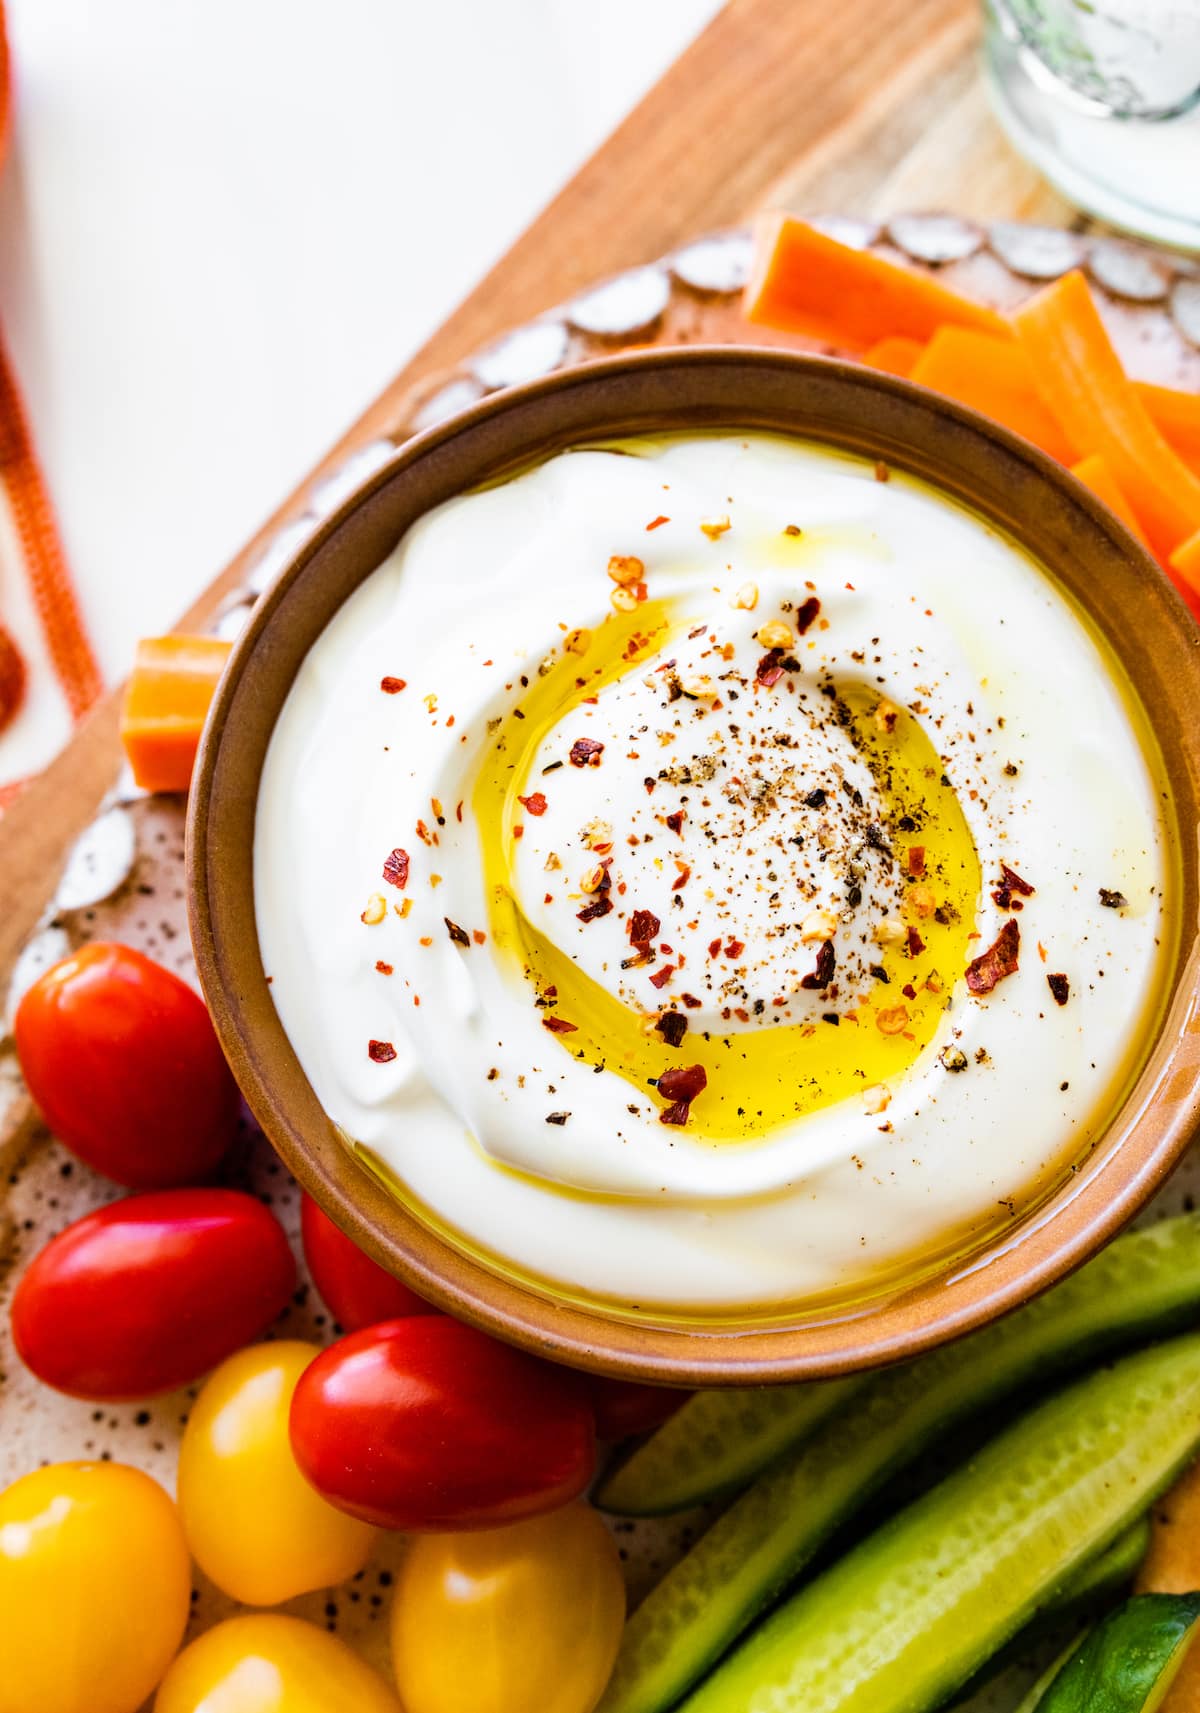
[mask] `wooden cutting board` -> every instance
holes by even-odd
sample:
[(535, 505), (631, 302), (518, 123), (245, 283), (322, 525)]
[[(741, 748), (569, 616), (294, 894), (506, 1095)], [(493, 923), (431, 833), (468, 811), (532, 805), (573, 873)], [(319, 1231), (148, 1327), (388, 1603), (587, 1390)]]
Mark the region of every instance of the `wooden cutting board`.
[[(797, 0), (734, 0), (677, 65), (183, 617), (180, 628), (205, 629), (309, 504), (354, 455), (406, 431), (480, 363), (468, 362), (498, 338), (616, 273), (663, 257), (698, 234), (740, 225), (761, 205), (786, 206), (805, 213), (838, 208), (879, 219), (912, 208), (950, 208), (961, 214), (1086, 227), (1008, 147), (990, 117), (976, 64), (976, 0)], [(48, 1236), (113, 1193), (43, 1137), (26, 1149), (28, 1104), (3, 1077), (11, 1056), (0, 1051), (0, 1156), (6, 1183), (0, 1206), (0, 1399), (7, 1431), (0, 1449), (0, 1485), (45, 1458), (116, 1456), (173, 1485), (179, 1433), (195, 1389), (137, 1405), (100, 1410), (47, 1392), (12, 1357), (4, 1306), (17, 1271)], [(14, 963), (55, 889), (66, 853), (119, 772), (115, 696), (104, 703), (50, 770), (0, 822), (0, 1001)], [(62, 927), (42, 932), (51, 957), (92, 936), (127, 939), (186, 976), (192, 971), (183, 924), (181, 804), (161, 797), (110, 813), (98, 860), (120, 866), (122, 839), (136, 840), (138, 860), (129, 881), (107, 898), (73, 859), (64, 891), (76, 897)], [(386, 1538), (363, 1577), (341, 1589), (300, 1597), (283, 1610), (330, 1626), (385, 1670), (387, 1591), (400, 1546)], [(690, 1513), (661, 1523), (615, 1523), (631, 1597), (636, 1599), (688, 1543), (705, 1518)], [(727, 338), (738, 334), (735, 297), (677, 290), (683, 258), (674, 256), (671, 303), (650, 338)], [(296, 1243), (297, 1193), (264, 1143), (249, 1135), (229, 1170), (272, 1207)], [(331, 1330), (318, 1300), (304, 1281), (280, 1331), (323, 1343)], [(229, 1615), (231, 1603), (198, 1574), (193, 1628)], [(1176, 1212), (1200, 1187), (1200, 1153), (1178, 1174), (1160, 1207)], [(1018, 1686), (1009, 1678), (962, 1713), (1009, 1713)], [(994, 288), (995, 257), (981, 252), (964, 287)], [(574, 342), (569, 315), (545, 323)], [(1181, 382), (1200, 386), (1199, 351)], [(662, 283), (666, 268), (642, 270)]]
[[(905, 208), (953, 208), (961, 213), (1071, 224), (1074, 212), (1009, 148), (988, 110), (977, 63), (978, 0), (802, 0), (733, 0), (380, 397), (180, 621), (181, 628), (202, 628), (283, 521), (354, 446), (383, 431), (403, 399), (426, 378), (451, 367), (498, 335), (614, 271), (661, 255), (695, 233), (737, 223), (767, 203), (809, 210), (838, 207), (881, 216)], [(56, 762), (0, 822), (0, 992), (5, 991), (16, 955), (39, 918), (71, 840), (92, 815), (119, 768), (116, 693), (104, 700)]]

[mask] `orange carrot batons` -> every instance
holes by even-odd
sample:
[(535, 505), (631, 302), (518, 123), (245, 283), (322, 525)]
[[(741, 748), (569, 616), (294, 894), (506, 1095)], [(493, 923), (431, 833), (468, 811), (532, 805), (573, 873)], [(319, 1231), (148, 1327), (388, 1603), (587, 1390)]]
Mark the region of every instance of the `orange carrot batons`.
[(1012, 340), (1004, 341), (968, 329), (948, 326), (937, 330), (912, 370), (911, 379), (971, 407), (1027, 439), (1061, 462), (1071, 462), (1075, 453), (1054, 416), (1048, 411), (1038, 395), (1027, 356)]
[(201, 636), (169, 635), (140, 641), (133, 671), (126, 689), (121, 718), (121, 738), (137, 784), (153, 792), (176, 792), (188, 790), (201, 732), (219, 679), (229, 655), (231, 643)]
[(757, 232), (755, 261), (744, 299), (744, 313), (752, 323), (793, 331), (849, 350), (864, 351), (884, 338), (898, 336), (924, 343), (943, 324), (963, 325), (1002, 338), (1012, 337), (1009, 326), (999, 314), (944, 287), (931, 276), (836, 241), (805, 222), (781, 213), (764, 217)]
[(1099, 454), (1092, 454), (1071, 466), (1072, 473), (1098, 496), (1121, 520), (1135, 537), (1145, 545), (1146, 536), (1126, 496), (1117, 483), (1106, 461)]
[(1167, 570), (1180, 593), (1194, 614), (1200, 617), (1200, 531), (1198, 531), (1174, 549), (1168, 558)]
[(1083, 454), (1099, 453), (1142, 524), (1152, 547), (1163, 558), (1200, 527), (1200, 481), (1179, 458), (1151, 419), (1141, 395), (1126, 376), (1082, 274), (1076, 271), (1062, 277), (1020, 306), (1011, 317), (1021, 346), (1028, 356), (1038, 392), (1071, 443)]
[(1135, 381), (1134, 387), (1164, 437), (1194, 473), (1200, 473), (1200, 393), (1192, 393), (1147, 382)]
[(862, 361), (867, 366), (902, 377), (909, 377), (924, 348), (918, 341), (901, 336), (888, 336), (876, 342), (863, 353)]

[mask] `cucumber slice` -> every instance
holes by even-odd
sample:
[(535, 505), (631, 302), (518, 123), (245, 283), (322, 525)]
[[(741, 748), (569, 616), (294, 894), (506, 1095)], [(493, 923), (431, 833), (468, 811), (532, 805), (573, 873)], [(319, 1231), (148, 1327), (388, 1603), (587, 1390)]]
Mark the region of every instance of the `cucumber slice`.
[(1200, 1617), (1200, 1593), (1178, 1594), (1154, 1593), (1133, 1597), (1106, 1618), (1075, 1647), (1032, 1705), (1033, 1713), (1150, 1713), (1160, 1706), (1195, 1637)]
[[(967, 1701), (1015, 1661), (1026, 1658), (1050, 1633), (1060, 1634), (1064, 1627), (1089, 1623), (1129, 1588), (1149, 1548), (1151, 1529), (1150, 1516), (1143, 1516), (1079, 1571), (1027, 1626), (987, 1662), (955, 1696), (955, 1705)], [(1072, 1651), (1069, 1647), (1034, 1687), (1040, 1693)], [(1016, 1713), (1030, 1713), (1036, 1702), (1023, 1703)], [(1070, 1647), (1077, 1646), (1085, 1632), (1077, 1633)]]
[(603, 1478), (591, 1497), (601, 1509), (627, 1516), (652, 1516), (673, 1513), (740, 1490), (773, 1461), (824, 1421), (867, 1381), (865, 1375), (850, 1379), (775, 1387), (737, 1388), (697, 1392), (679, 1411)]
[[(591, 1497), (605, 1511), (632, 1517), (666, 1515), (735, 1493), (815, 1429), (869, 1379), (862, 1375), (843, 1380), (782, 1386), (697, 1392), (679, 1411), (601, 1479)], [(1156, 1230), (1122, 1238), (1100, 1259), (1144, 1238), (1146, 1250), (1120, 1264), (1121, 1276), (1137, 1274), (1143, 1261), (1153, 1269), (1156, 1277), (1142, 1281), (1152, 1294), (1162, 1293), (1170, 1304), (1165, 1311), (1200, 1308), (1200, 1222), (1190, 1216), (1166, 1222)], [(1170, 1261), (1165, 1251), (1186, 1248), (1192, 1252), (1174, 1284), (1162, 1275)], [(1077, 1366), (1085, 1365), (1088, 1355), (1087, 1330)], [(1097, 1263), (1093, 1262), (1075, 1282), (1089, 1279)], [(1101, 1335), (1101, 1350), (1117, 1348)], [(1035, 1310), (1018, 1311), (1018, 1325)], [(1059, 1287), (1049, 1299), (1056, 1302), (1067, 1287)], [(987, 1332), (966, 1341), (969, 1348)], [(1184, 1323), (1178, 1318), (1167, 1323), (1172, 1328)]]
[(869, 1537), (775, 1612), (684, 1704), (688, 1713), (930, 1713), (952, 1694), (1162, 1491), (1200, 1444), (1200, 1333), (1131, 1355), (1050, 1398), (995, 1438), (972, 1460)]
[(800, 1572), (816, 1551), (898, 1471), (938, 1441), (949, 1444), (960, 1424), (1022, 1388), (1045, 1383), (1137, 1342), (1194, 1323), (1200, 1310), (1200, 1215), (1187, 1215), (1120, 1238), (1076, 1275), (1011, 1316), (901, 1368), (873, 1376), (847, 1402), (738, 1498), (638, 1607), (626, 1627), (613, 1678), (601, 1703), (602, 1713), (659, 1713), (672, 1706)]
[(1058, 1624), (1068, 1617), (1073, 1618), (1104, 1605), (1131, 1584), (1149, 1549), (1152, 1529), (1149, 1514), (1137, 1520), (1094, 1558), (1088, 1561), (1047, 1609), (1047, 1617)]

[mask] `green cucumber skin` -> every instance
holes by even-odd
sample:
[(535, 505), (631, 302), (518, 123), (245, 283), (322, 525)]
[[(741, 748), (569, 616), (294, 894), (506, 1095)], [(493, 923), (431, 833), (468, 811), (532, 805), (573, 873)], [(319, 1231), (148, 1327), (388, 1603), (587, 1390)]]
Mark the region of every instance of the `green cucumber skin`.
[(932, 1713), (1157, 1496), (1200, 1446), (1200, 1332), (1130, 1356), (1053, 1396), (995, 1438), (972, 1460), (896, 1516), (783, 1605), (683, 1704), (687, 1713)]
[(1072, 1618), (1109, 1601), (1131, 1584), (1149, 1549), (1152, 1533), (1152, 1524), (1149, 1514), (1138, 1519), (1092, 1560), (1088, 1561), (1047, 1609), (1047, 1616), (1057, 1623), (1064, 1618)]
[(903, 1367), (877, 1374), (825, 1423), (758, 1480), (719, 1518), (635, 1611), (626, 1627), (614, 1674), (597, 1713), (660, 1713), (676, 1704), (765, 1607), (781, 1594), (819, 1548), (897, 1472), (972, 1416), (1021, 1388), (1062, 1375), (1142, 1340), (1195, 1323), (1200, 1312), (1200, 1215), (1188, 1215), (1120, 1238), (1076, 1275), (1007, 1318)]
[(1036, 1713), (1147, 1713), (1160, 1704), (1194, 1638), (1200, 1614), (1200, 1593), (1137, 1595), (1116, 1610), (1080, 1642), (1033, 1705)]
[[(1143, 1516), (1079, 1571), (1004, 1648), (990, 1658), (956, 1696), (956, 1701), (966, 1701), (1016, 1661), (1026, 1657), (1049, 1633), (1091, 1622), (1097, 1615), (1127, 1592), (1148, 1550), (1152, 1530), (1149, 1516)], [(1035, 1702), (1023, 1704), (1017, 1713), (1030, 1713)], [(1068, 1657), (1064, 1655), (1054, 1664), (1056, 1669)]]
[(825, 1420), (867, 1382), (865, 1377), (787, 1386), (700, 1392), (598, 1484), (592, 1502), (612, 1513), (634, 1517), (672, 1514), (740, 1490), (766, 1467)]

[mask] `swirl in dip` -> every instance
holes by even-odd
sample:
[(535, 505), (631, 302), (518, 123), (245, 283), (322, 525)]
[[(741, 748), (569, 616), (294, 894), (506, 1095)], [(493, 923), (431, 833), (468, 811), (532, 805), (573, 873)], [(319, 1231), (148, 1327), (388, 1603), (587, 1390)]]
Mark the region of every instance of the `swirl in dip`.
[(558, 1290), (636, 1309), (711, 1314), (864, 1293), (968, 1249), (1025, 1209), (1083, 1154), (1127, 1084), (1152, 1024), (1169, 863), (1157, 789), (1128, 690), (1077, 613), (1014, 542), (926, 486), (863, 462), (782, 438), (713, 435), (652, 439), (567, 453), (426, 515), (337, 615), (308, 656), (278, 722), (260, 784), (255, 856), (258, 935), (281, 1021), (325, 1110), (403, 1197), (474, 1253)]

